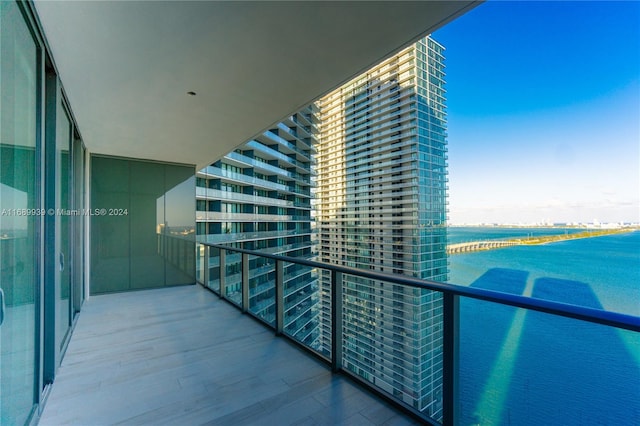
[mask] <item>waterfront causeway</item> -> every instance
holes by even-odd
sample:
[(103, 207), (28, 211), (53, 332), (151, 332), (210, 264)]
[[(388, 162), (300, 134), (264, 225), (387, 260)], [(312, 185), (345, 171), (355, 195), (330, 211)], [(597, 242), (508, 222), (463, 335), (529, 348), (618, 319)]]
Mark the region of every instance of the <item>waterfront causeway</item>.
[(622, 229), (608, 229), (586, 230), (582, 232), (542, 236), (531, 236), (507, 239), (505, 240), (491, 240), (475, 241), (452, 244), (448, 245), (446, 250), (448, 255), (460, 254), (495, 249), (520, 245), (537, 245), (560, 241), (584, 238), (589, 238), (622, 233), (633, 232), (637, 228), (626, 228)]

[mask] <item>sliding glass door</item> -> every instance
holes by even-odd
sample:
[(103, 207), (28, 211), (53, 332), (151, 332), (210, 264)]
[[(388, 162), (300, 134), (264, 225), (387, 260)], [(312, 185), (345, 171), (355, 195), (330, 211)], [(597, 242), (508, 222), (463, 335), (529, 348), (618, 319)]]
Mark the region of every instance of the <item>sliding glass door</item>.
[(39, 329), (37, 323), (39, 307), (39, 230), (40, 223), (39, 160), (38, 127), (39, 74), (38, 46), (29, 30), (18, 4), (13, 2), (0, 1), (0, 296), (1, 300), (0, 329), (0, 424), (23, 424), (28, 422), (35, 406), (39, 369), (37, 360)]
[[(70, 216), (70, 222), (72, 237), (71, 252), (72, 260), (71, 264), (72, 268), (71, 274), (72, 292), (72, 321), (80, 310), (82, 304), (85, 298), (84, 290), (85, 246), (85, 237), (84, 228), (87, 217), (83, 214)], [(81, 212), (85, 206), (85, 149), (82, 141), (78, 138), (73, 138), (72, 161), (72, 203), (75, 210)]]
[[(58, 95), (56, 118), (55, 163), (55, 178), (54, 182), (55, 192), (55, 249), (56, 257), (55, 280), (56, 344), (56, 353), (62, 353), (69, 329), (71, 325), (72, 312), (71, 299), (71, 223), (72, 213), (70, 176), (71, 178), (70, 161), (70, 155), (72, 136), (72, 124), (61, 97)], [(59, 355), (56, 360), (56, 366), (60, 362)]]
[(68, 109), (59, 78), (52, 64), (45, 59), (43, 43), (28, 2), (0, 1), (0, 426), (30, 424), (48, 384), (52, 383), (69, 339), (72, 323), (84, 300), (85, 220), (82, 209), (85, 203), (85, 150)]

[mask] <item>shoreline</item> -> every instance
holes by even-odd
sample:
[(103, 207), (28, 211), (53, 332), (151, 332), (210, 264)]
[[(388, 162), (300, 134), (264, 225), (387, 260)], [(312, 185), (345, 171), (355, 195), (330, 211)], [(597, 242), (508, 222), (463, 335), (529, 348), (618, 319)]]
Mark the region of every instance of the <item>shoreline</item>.
[(500, 239), (495, 239), (479, 240), (460, 243), (448, 244), (446, 248), (448, 256), (477, 252), (519, 246), (531, 246), (544, 245), (564, 241), (599, 237), (613, 235), (625, 234), (640, 231), (640, 228), (626, 228), (622, 229), (609, 229), (587, 230), (581, 232), (561, 234), (523, 237), (516, 237)]
[(520, 245), (540, 245), (569, 240), (590, 238), (629, 233), (637, 231), (639, 229), (603, 229), (599, 230), (587, 230), (587, 231), (570, 234), (554, 235), (534, 237), (526, 240), (519, 239), (513, 239), (508, 241), (516, 241), (520, 243)]

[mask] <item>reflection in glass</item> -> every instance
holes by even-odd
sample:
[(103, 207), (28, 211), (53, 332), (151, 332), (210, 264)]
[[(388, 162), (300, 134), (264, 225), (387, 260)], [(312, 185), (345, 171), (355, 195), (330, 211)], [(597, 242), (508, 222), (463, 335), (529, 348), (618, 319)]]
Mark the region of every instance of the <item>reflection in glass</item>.
[(0, 285), (4, 294), (6, 308), (4, 321), (0, 328), (0, 424), (22, 424), (26, 422), (34, 405), (34, 379), (36, 371), (34, 339), (36, 327), (35, 292), (37, 288), (36, 239), (37, 220), (35, 215), (20, 214), (27, 209), (37, 209), (36, 174), (37, 49), (16, 3), (2, 1), (0, 6), (0, 211), (4, 212), (0, 217)]
[(161, 228), (165, 239), (166, 256), (165, 261), (166, 285), (190, 284), (195, 282), (195, 199), (195, 169), (191, 167), (165, 164), (164, 221)]

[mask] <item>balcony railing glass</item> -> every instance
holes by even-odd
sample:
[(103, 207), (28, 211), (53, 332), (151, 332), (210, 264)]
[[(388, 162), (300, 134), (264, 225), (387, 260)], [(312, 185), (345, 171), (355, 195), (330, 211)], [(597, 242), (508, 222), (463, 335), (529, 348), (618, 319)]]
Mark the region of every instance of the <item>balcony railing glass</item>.
[[(640, 388), (629, 385), (640, 377), (640, 318), (598, 309), (488, 290), (423, 280), (212, 244), (198, 244), (199, 280), (219, 295), (270, 325), (276, 332), (294, 340), (344, 374), (362, 383), (428, 424), (567, 424), (571, 423), (636, 424), (640, 410)], [(250, 259), (266, 258), (274, 272), (255, 294), (267, 294), (261, 301), (251, 302)], [(232, 288), (226, 285), (232, 272), (241, 277)], [(240, 271), (227, 269), (234, 263), (226, 260), (241, 259)], [(329, 287), (318, 285), (322, 274), (329, 278)], [(419, 326), (413, 326), (406, 316), (417, 316)], [(410, 386), (416, 382), (425, 384), (427, 391)], [(375, 301), (383, 297), (391, 299), (381, 307)], [(488, 369), (477, 369), (483, 363), (493, 366)], [(269, 315), (258, 313), (269, 305)], [(419, 351), (409, 342), (417, 339)], [(434, 309), (420, 310), (425, 303)], [(586, 380), (590, 387), (579, 386)], [(379, 284), (367, 286), (367, 281)]]

